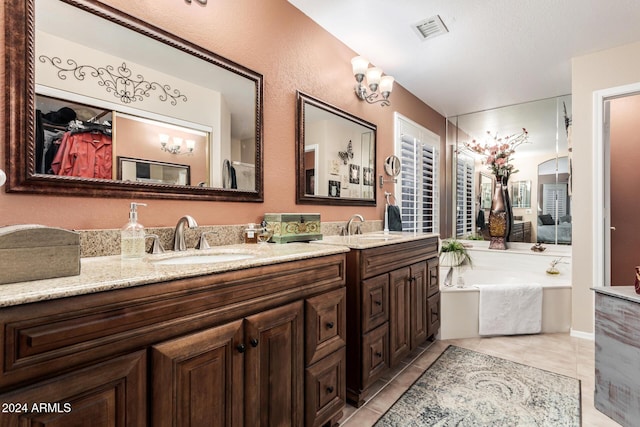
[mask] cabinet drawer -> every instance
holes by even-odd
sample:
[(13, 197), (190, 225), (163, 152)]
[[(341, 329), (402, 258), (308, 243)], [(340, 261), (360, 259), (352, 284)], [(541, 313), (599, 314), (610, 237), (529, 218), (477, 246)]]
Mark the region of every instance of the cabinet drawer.
[(386, 322), (389, 318), (389, 282), (388, 275), (386, 274), (362, 281), (362, 331), (365, 333)]
[(436, 256), (436, 258), (432, 258), (427, 261), (428, 274), (427, 283), (428, 288), (427, 291), (427, 296), (430, 296), (439, 291), (439, 260)]
[(389, 340), (389, 328), (387, 322), (363, 336), (362, 345), (362, 388), (365, 389), (379, 378), (385, 371), (388, 366), (389, 350), (388, 346)]
[[(28, 404), (28, 412), (1, 413), (0, 426), (11, 426), (112, 426), (145, 427), (147, 423), (147, 353), (142, 350), (37, 383), (0, 395), (0, 402)], [(40, 402), (58, 406), (37, 412), (30, 412), (35, 404), (40, 406)]]
[(437, 238), (424, 239), (399, 243), (363, 250), (361, 260), (362, 277), (366, 278), (389, 272), (402, 266), (406, 266), (428, 258), (437, 257), (438, 249), (438, 242)]
[(305, 304), (306, 320), (305, 331), (306, 335), (305, 352), (305, 359), (306, 365), (312, 364), (339, 349), (346, 344), (346, 315), (345, 306), (346, 288), (342, 288), (329, 292), (307, 299)]
[(346, 351), (344, 347), (306, 369), (305, 418), (305, 425), (308, 427), (314, 427), (323, 425), (338, 413), (345, 406), (346, 388), (345, 380), (346, 372), (345, 362), (346, 358)]
[(428, 298), (427, 319), (428, 327), (428, 331), (427, 335), (431, 336), (435, 335), (438, 331), (440, 327), (440, 293), (438, 293), (433, 295)]

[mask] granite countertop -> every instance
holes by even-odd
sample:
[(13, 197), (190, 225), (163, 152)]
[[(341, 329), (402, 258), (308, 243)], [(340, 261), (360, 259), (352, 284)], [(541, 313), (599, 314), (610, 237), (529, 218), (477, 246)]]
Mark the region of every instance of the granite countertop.
[(439, 235), (435, 233), (394, 232), (389, 232), (387, 235), (382, 232), (376, 232), (357, 235), (345, 236), (334, 235), (328, 236), (324, 236), (322, 240), (314, 241), (313, 243), (324, 245), (339, 245), (348, 247), (354, 249), (364, 249), (382, 246), (416, 240), (438, 237)]
[(600, 286), (591, 288), (593, 290), (597, 293), (603, 294), (637, 303), (640, 303), (640, 295), (635, 292), (634, 286)]
[[(291, 261), (348, 252), (347, 246), (327, 245), (318, 245), (306, 243), (289, 243), (287, 244), (240, 244), (214, 247), (203, 251), (191, 249), (180, 253), (170, 252), (158, 255), (147, 255), (143, 260), (122, 260), (120, 256), (109, 256), (86, 258), (81, 259), (81, 275), (0, 285), (0, 307), (4, 307), (116, 289), (180, 279)], [(191, 256), (213, 255), (215, 254), (243, 254), (251, 257), (245, 259), (199, 264), (158, 264), (155, 262), (173, 258)]]

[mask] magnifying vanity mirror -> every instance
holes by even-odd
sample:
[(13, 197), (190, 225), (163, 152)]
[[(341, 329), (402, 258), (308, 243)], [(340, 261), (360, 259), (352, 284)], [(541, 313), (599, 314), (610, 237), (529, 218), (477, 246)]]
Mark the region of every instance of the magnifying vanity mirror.
[(393, 177), (397, 177), (401, 172), (401, 164), (400, 160), (397, 156), (393, 155), (385, 158), (384, 168), (386, 174)]
[[(453, 189), (456, 200), (455, 236), (459, 238), (471, 237), (489, 239), (487, 222), (491, 205), (491, 198), (496, 179), (486, 164), (486, 160), (464, 147), (473, 140), (481, 144), (494, 145), (493, 135), (501, 139), (524, 129), (528, 130), (529, 142), (518, 146), (510, 157), (510, 161), (517, 173), (512, 174), (509, 180), (509, 191), (514, 221), (509, 241), (516, 242), (571, 245), (572, 239), (571, 161), (570, 136), (571, 112), (571, 95), (566, 95), (448, 118), (449, 124), (457, 128), (452, 143), (455, 147)], [(486, 142), (488, 130), (492, 135)]]
[(7, 191), (109, 197), (133, 197), (247, 201), (263, 201), (262, 106), (263, 79), (260, 74), (105, 5), (89, 0), (7, 0), (5, 11), (7, 66), (6, 148), (9, 177)]
[(297, 202), (311, 204), (346, 205), (371, 206), (375, 205), (376, 126), (339, 109), (303, 93), (297, 92)]

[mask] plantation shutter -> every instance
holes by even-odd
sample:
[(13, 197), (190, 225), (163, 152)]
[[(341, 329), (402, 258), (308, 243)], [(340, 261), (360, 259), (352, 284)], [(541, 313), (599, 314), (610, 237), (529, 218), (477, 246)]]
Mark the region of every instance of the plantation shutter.
[(474, 187), (473, 183), (474, 167), (474, 163), (473, 159), (467, 156), (458, 155), (456, 161), (456, 236), (460, 238), (475, 232), (474, 227), (475, 220), (474, 215), (475, 210), (474, 207)]
[[(543, 184), (543, 214), (550, 214), (553, 218), (556, 223), (559, 218), (566, 215), (567, 209), (567, 184), (561, 183), (563, 184)], [(557, 213), (556, 210), (556, 202), (557, 204)]]
[(436, 135), (414, 123), (400, 119), (401, 123), (395, 127), (400, 130), (397, 141), (396, 150), (401, 161), (402, 169), (396, 188), (396, 193), (400, 194), (400, 207), (403, 227), (403, 231), (426, 232), (438, 233), (439, 229), (439, 192), (438, 188), (439, 162), (438, 150), (436, 144), (425, 142), (425, 138), (435, 142), (439, 140)]

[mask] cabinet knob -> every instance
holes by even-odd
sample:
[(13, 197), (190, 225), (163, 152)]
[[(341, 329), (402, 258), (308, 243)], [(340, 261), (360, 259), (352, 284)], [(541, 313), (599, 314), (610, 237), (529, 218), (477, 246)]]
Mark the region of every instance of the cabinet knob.
[(380, 358), (382, 357), (382, 353), (380, 352), (376, 352), (375, 355)]
[(246, 350), (246, 346), (243, 344), (239, 344), (236, 348), (239, 353), (244, 353)]
[(378, 300), (374, 301), (374, 304), (378, 306), (381, 306), (382, 304), (382, 302)]
[(328, 322), (326, 325), (326, 326), (328, 329), (332, 329), (334, 326), (334, 322)]
[(258, 339), (253, 338), (253, 339), (250, 340), (250, 342), (251, 346), (255, 348), (259, 343)]
[(328, 394), (333, 393), (334, 389), (334, 387), (330, 386), (329, 385), (326, 389), (326, 390)]

